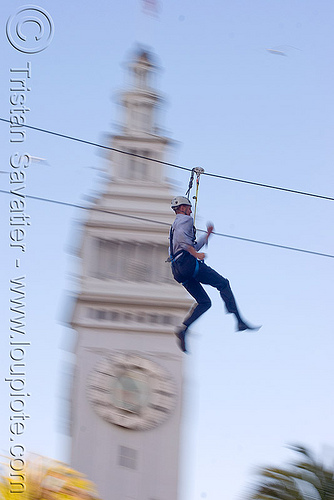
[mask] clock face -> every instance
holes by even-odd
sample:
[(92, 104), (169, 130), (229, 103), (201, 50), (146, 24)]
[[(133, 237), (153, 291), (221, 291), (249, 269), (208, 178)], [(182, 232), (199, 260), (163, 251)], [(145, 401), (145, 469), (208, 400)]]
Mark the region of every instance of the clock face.
[(118, 353), (112, 356), (100, 360), (88, 378), (87, 385), (87, 395), (95, 411), (103, 418), (113, 424), (132, 429), (148, 429), (156, 426), (166, 419), (175, 407), (176, 399), (176, 387), (168, 372), (156, 363), (134, 354), (124, 353)]

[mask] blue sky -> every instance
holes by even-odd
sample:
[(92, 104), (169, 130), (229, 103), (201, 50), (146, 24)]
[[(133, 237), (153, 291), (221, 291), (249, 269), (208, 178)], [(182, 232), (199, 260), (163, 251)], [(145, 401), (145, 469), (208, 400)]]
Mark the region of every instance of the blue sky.
[[(154, 51), (162, 69), (157, 85), (166, 98), (162, 127), (176, 143), (167, 160), (189, 167), (201, 166), (208, 172), (333, 197), (334, 167), (333, 31), (334, 9), (332, 1), (178, 1), (160, 2), (157, 16), (145, 14), (140, 1), (82, 3), (76, 1), (43, 1), (38, 4), (49, 12), (54, 22), (54, 39), (44, 51), (32, 55), (19, 52), (8, 43), (5, 26), (8, 18), (25, 3), (20, 1), (4, 2), (1, 15), (1, 91), (0, 116), (9, 119), (10, 70), (31, 63), (32, 73), (27, 101), (28, 124), (100, 143), (104, 141), (104, 134), (115, 132), (118, 118), (115, 95), (126, 83), (124, 63), (139, 42)], [(264, 325), (258, 334), (235, 334), (233, 318), (226, 316), (218, 295), (212, 290), (213, 307), (196, 324), (190, 340), (191, 355), (186, 358), (186, 404), (184, 418), (182, 500), (205, 498), (239, 500), (254, 480), (253, 469), (262, 464), (277, 464), (292, 457), (285, 444), (300, 441), (328, 461), (333, 455), (333, 336), (332, 307), (333, 259), (215, 236), (211, 237), (207, 263), (229, 278), (242, 312), (249, 321)], [(67, 461), (69, 441), (60, 433), (62, 380), (71, 356), (65, 349), (71, 346), (73, 334), (63, 323), (69, 292), (75, 291), (76, 261), (68, 252), (77, 239), (77, 229), (84, 215), (79, 209), (29, 200), (26, 207), (32, 224), (27, 228), (25, 254), (21, 255), (20, 271), (26, 276), (27, 337), (31, 345), (27, 353), (27, 379), (31, 395), (27, 407), (30, 417), (24, 436), (27, 449)], [(212, 219), (217, 232), (325, 253), (333, 254), (333, 202), (202, 176), (197, 221), (200, 228)], [(47, 163), (34, 163), (27, 169), (26, 194), (73, 203), (85, 203), (84, 196), (99, 191), (105, 161), (97, 148), (29, 130), (24, 144), (18, 151), (47, 159)], [(1, 340), (1, 380), (7, 376), (9, 367), (8, 283), (18, 272), (14, 264), (17, 253), (9, 247), (9, 196), (1, 192), (1, 250), (4, 278), (1, 288), (1, 316), (7, 319)], [(9, 157), (17, 151), (9, 139), (8, 124), (0, 123), (2, 139), (1, 170), (10, 171)], [(189, 174), (171, 168), (165, 173), (178, 187), (175, 194), (185, 193)], [(1, 414), (1, 452), (8, 453), (8, 414)], [(9, 190), (8, 174), (1, 174), (1, 189)], [(8, 384), (1, 383), (1, 397), (8, 402)], [(278, 50), (285, 55), (275, 54), (266, 49)]]

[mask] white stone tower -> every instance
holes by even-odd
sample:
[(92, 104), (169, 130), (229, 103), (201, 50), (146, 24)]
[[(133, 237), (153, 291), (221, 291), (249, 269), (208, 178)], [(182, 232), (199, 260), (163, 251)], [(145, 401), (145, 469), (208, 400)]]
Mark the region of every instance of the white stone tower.
[[(89, 214), (85, 224), (81, 256), (82, 264), (80, 292), (77, 297), (72, 319), (72, 326), (78, 333), (76, 349), (76, 366), (72, 402), (72, 465), (96, 483), (100, 495), (103, 500), (176, 500), (178, 488), (180, 431), (182, 399), (182, 365), (184, 356), (177, 346), (174, 330), (183, 318), (191, 303), (184, 291), (172, 278), (169, 265), (165, 263), (168, 253), (168, 225), (158, 224), (144, 219), (172, 223), (173, 215), (169, 207), (172, 194), (165, 178), (162, 164), (113, 151), (108, 158), (111, 179)], [(112, 148), (164, 161), (169, 139), (160, 135), (154, 119), (161, 99), (151, 82), (155, 68), (152, 55), (140, 50), (129, 67), (132, 80), (129, 90), (120, 93), (124, 116), (121, 134), (110, 137)]]

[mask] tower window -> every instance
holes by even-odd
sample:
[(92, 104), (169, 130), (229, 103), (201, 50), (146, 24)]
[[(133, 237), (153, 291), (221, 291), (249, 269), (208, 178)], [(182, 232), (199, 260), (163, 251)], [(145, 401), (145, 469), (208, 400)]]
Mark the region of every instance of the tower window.
[(118, 463), (120, 466), (135, 470), (137, 467), (137, 454), (138, 454), (137, 450), (132, 449), (124, 446), (119, 446), (119, 457)]
[(106, 311), (102, 310), (98, 310), (97, 313), (97, 319), (100, 320), (105, 320), (106, 318)]
[[(133, 180), (148, 180), (148, 170), (147, 161), (142, 158), (135, 156), (129, 156), (128, 161), (127, 178)], [(134, 149), (130, 149), (129, 152), (135, 155), (137, 155), (149, 157), (149, 151), (143, 151)]]
[(94, 277), (101, 279), (110, 279), (122, 281), (166, 283), (174, 283), (169, 266), (165, 261), (168, 253), (165, 245), (137, 242), (126, 242), (105, 240), (97, 238), (97, 242), (95, 246), (95, 255), (92, 259), (91, 272)]

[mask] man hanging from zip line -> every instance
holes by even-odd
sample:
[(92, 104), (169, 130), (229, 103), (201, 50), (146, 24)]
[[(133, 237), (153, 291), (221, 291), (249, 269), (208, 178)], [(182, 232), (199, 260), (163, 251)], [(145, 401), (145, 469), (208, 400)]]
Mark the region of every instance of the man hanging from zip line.
[(172, 272), (175, 280), (183, 285), (188, 292), (197, 302), (191, 310), (181, 326), (177, 329), (176, 334), (178, 338), (180, 347), (183, 352), (187, 352), (185, 339), (189, 326), (211, 307), (211, 300), (201, 284), (207, 284), (219, 290), (222, 300), (224, 301), (227, 312), (235, 315), (237, 322), (237, 331), (252, 330), (257, 330), (261, 327), (252, 327), (243, 320), (240, 314), (232, 291), (230, 287), (229, 281), (204, 263), (205, 253), (198, 252), (208, 241), (209, 236), (213, 231), (213, 225), (208, 225), (206, 234), (201, 237), (196, 243), (196, 232), (192, 215), (192, 205), (189, 199), (184, 196), (176, 196), (171, 202), (171, 207), (174, 211), (176, 215), (170, 231), (170, 254), (169, 261), (171, 262)]

